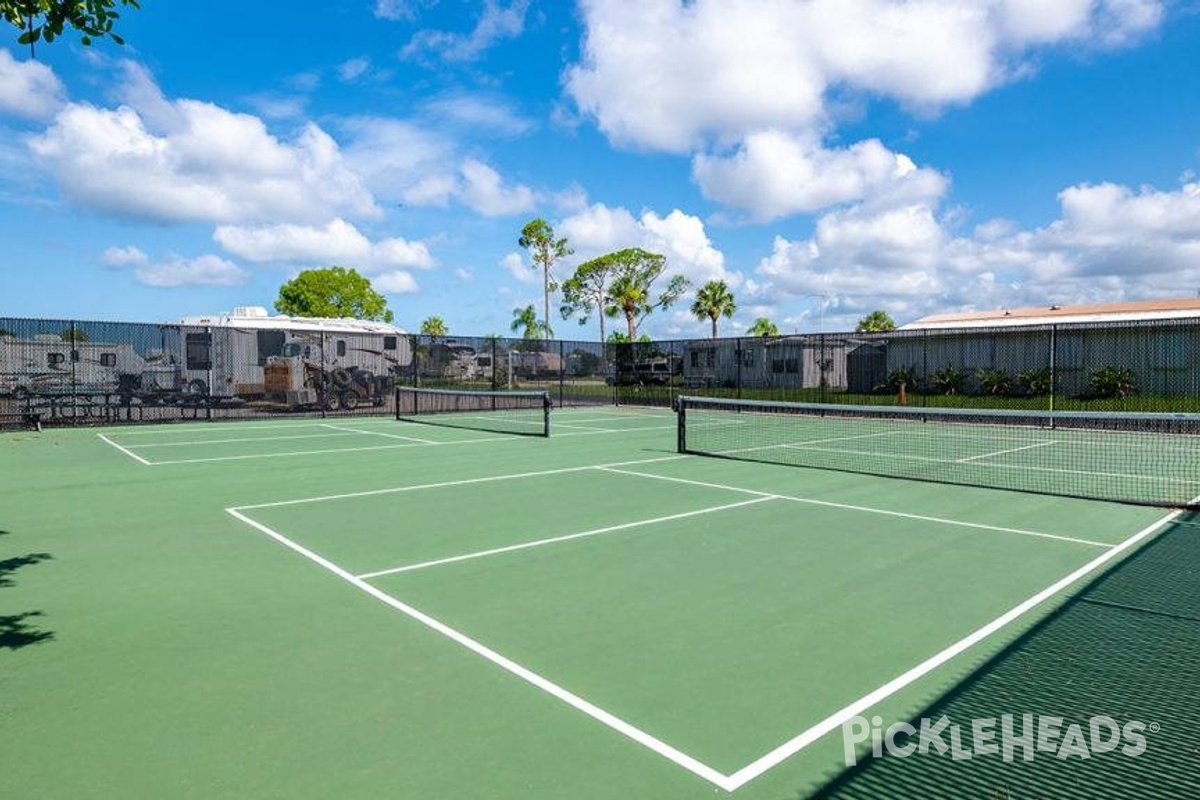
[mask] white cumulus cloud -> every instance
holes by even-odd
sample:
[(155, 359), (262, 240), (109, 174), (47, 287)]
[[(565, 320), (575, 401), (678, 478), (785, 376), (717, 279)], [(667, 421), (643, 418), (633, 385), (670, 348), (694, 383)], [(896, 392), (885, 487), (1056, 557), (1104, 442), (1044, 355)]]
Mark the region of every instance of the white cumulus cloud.
[(576, 251), (575, 262), (579, 263), (613, 251), (636, 246), (666, 256), (669, 274), (682, 274), (697, 285), (710, 280), (724, 280), (734, 287), (742, 282), (742, 274), (726, 270), (723, 252), (714, 247), (700, 218), (675, 209), (664, 216), (652, 211), (645, 211), (637, 217), (623, 207), (614, 208), (597, 203), (564, 219), (556, 228), (559, 234), (567, 236)]
[(811, 238), (795, 240), (777, 237), (771, 254), (761, 260), (756, 273), (764, 283), (756, 294), (777, 301), (823, 295), (831, 299), (829, 318), (837, 325), (853, 326), (856, 316), (881, 307), (901, 322), (939, 311), (1048, 305), (1052, 303), (1105, 302), (1152, 297), (1193, 295), (1200, 286), (1200, 183), (1188, 181), (1172, 192), (1146, 187), (1137, 190), (1111, 183), (1067, 187), (1059, 194), (1061, 215), (1043, 227), (1023, 230), (1004, 220), (990, 220), (965, 235), (956, 235), (952, 224), (927, 203), (882, 209), (860, 205), (822, 215)]
[(321, 227), (286, 224), (251, 227), (224, 225), (216, 228), (213, 238), (226, 251), (253, 263), (280, 262), (310, 264), (336, 264), (365, 271), (385, 270), (396, 267), (428, 269), (436, 266), (436, 261), (424, 243), (395, 238), (372, 241), (351, 224), (341, 219), (336, 219)]
[(522, 184), (509, 187), (504, 186), (501, 176), (494, 168), (474, 159), (466, 159), (460, 167), (462, 182), (459, 192), (459, 198), (463, 204), (485, 216), (502, 216), (527, 212), (533, 210), (536, 200), (536, 196), (532, 189)]
[(865, 140), (845, 149), (827, 150), (811, 138), (794, 136), (778, 131), (765, 131), (749, 135), (735, 153), (729, 156), (696, 155), (693, 160), (693, 175), (705, 197), (746, 210), (756, 220), (768, 220), (869, 198), (876, 202), (910, 202), (914, 200), (937, 199), (945, 190), (947, 181), (935, 170), (917, 168), (907, 156), (890, 151), (877, 140)]
[(31, 120), (43, 120), (52, 117), (65, 101), (66, 92), (65, 87), (49, 67), (38, 61), (16, 61), (6, 48), (0, 50), (0, 115), (8, 115)]
[(166, 101), (137, 68), (131, 67), (125, 93), (140, 105), (107, 109), (76, 102), (63, 107), (47, 130), (29, 141), (34, 157), (56, 176), (61, 192), (74, 203), (102, 213), (156, 222), (194, 222), (317, 221), (341, 213), (375, 218), (381, 213), (359, 176), (346, 165), (336, 142), (317, 125), (309, 123), (289, 142), (272, 135), (259, 117), (231, 112), (213, 104), (191, 100)]
[(108, 248), (101, 257), (102, 263), (111, 268), (130, 268), (137, 283), (152, 287), (167, 288), (186, 286), (232, 286), (247, 283), (250, 273), (241, 267), (216, 255), (208, 254), (193, 258), (172, 254), (160, 259), (152, 259), (135, 246), (120, 248)]

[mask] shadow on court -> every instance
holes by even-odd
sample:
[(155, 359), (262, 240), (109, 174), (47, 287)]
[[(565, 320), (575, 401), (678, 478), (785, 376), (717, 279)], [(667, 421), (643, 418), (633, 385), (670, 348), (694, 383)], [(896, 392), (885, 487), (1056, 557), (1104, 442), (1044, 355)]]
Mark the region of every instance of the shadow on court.
[[(11, 615), (0, 615), (0, 650), (13, 650), (54, 639), (54, 632), (39, 629), (28, 621), (32, 618), (40, 617), (44, 614), (40, 611), (32, 611)], [(24, 555), (10, 557), (0, 560), (0, 589), (15, 586), (13, 575), (19, 569), (53, 559), (49, 553), (29, 553)], [(0, 535), (10, 535), (9, 531), (0, 529)]]
[[(1051, 798), (1177, 798), (1193, 796), (1200, 781), (1200, 575), (1200, 514), (1181, 516), (1143, 548), (1093, 580), (1058, 609), (909, 721), (919, 733), (913, 737), (895, 736), (896, 745), (919, 745), (910, 755), (872, 758), (869, 746), (859, 752), (858, 762), (813, 794), (797, 797), (880, 800), (902, 797), (976, 798), (983, 800), (1045, 800)], [(943, 716), (961, 729), (962, 750), (973, 751), (972, 720), (994, 719), (995, 738), (984, 745), (1001, 745), (1001, 715), (1011, 714), (1013, 737), (1024, 737), (1024, 714), (1059, 730), (1044, 753), (1034, 736), (1033, 760), (1025, 760), (1028, 748), (1013, 744), (1009, 762), (1001, 752), (956, 759), (932, 745), (920, 752), (920, 719), (936, 724)], [(1144, 724), (1145, 751), (1135, 755), (1137, 740), (1124, 732), (1130, 723)], [(1090, 727), (1093, 717), (1109, 717), (1124, 729), (1116, 733), (1101, 722), (1097, 740)], [(1079, 725), (1080, 739), (1069, 735), (1072, 725)], [(950, 745), (948, 728), (940, 738)]]

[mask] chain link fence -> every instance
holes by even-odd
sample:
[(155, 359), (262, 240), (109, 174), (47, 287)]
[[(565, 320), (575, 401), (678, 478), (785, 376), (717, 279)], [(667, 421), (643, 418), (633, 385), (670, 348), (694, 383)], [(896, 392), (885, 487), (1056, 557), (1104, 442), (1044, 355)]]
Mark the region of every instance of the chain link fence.
[(402, 334), (392, 329), (355, 330), (328, 320), (309, 326), (236, 327), (225, 325), (166, 325), (68, 320), (0, 318), (0, 424), (19, 423), (35, 414), (46, 424), (128, 423), (190, 419), (258, 418), (287, 415), (336, 416), (391, 412), (393, 385), (548, 391), (556, 405), (611, 404), (669, 406), (679, 394), (802, 402), (1107, 411), (1200, 411), (1200, 320), (1169, 320), (1011, 328), (899, 331), (877, 334), (838, 333), (604, 344), (596, 342)]

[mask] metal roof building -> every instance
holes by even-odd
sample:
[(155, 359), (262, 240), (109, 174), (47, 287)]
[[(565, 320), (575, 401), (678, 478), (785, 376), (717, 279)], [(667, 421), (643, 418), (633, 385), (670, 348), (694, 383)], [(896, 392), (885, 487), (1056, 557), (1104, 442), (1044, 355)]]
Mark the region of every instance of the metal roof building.
[(902, 326), (900, 330), (924, 330), (978, 328), (1086, 323), (1098, 324), (1158, 320), (1200, 319), (1200, 297), (1088, 305), (1059, 305), (1001, 310), (958, 312), (928, 316)]

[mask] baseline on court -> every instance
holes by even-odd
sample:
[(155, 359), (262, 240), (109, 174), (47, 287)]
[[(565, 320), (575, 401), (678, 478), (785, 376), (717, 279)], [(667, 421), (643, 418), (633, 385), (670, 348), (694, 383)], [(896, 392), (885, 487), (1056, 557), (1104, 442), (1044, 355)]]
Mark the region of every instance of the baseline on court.
[[(567, 705), (728, 792), (737, 789), (860, 714), (952, 661), (1146, 538), (1174, 517), (1170, 514), (1120, 542), (819, 499), (652, 471), (653, 464), (669, 462), (686, 472), (688, 460), (672, 456), (232, 506), (227, 513), (355, 587)], [(391, 519), (395, 524), (368, 530), (348, 519)], [(796, 643), (817, 641), (821, 647), (801, 652)], [(594, 669), (598, 652), (607, 658), (601, 675)], [(940, 602), (948, 591), (960, 599), (955, 605)], [(756, 690), (739, 693), (729, 687), (745, 684)], [(609, 708), (634, 709), (620, 717)]]

